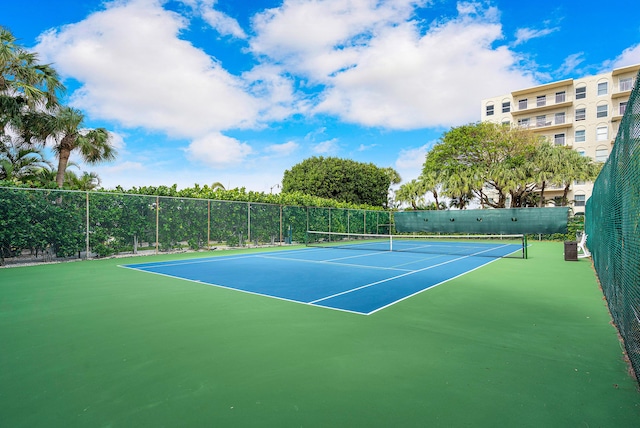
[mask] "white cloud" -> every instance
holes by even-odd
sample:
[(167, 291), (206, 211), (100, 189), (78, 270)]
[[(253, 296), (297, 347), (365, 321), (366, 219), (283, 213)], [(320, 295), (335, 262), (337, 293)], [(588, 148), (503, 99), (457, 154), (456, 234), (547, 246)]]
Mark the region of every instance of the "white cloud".
[(516, 46), (526, 42), (532, 39), (546, 36), (560, 30), (558, 26), (553, 28), (534, 29), (528, 28), (522, 28), (517, 30), (516, 35), (516, 39), (513, 43), (513, 46)]
[(185, 150), (189, 159), (196, 162), (200, 162), (215, 168), (220, 168), (236, 166), (242, 162), (252, 151), (250, 146), (235, 139), (218, 133), (212, 133), (203, 137), (193, 140), (189, 146)]
[(338, 116), (344, 121), (367, 126), (406, 129), (435, 126), (450, 126), (478, 119), (478, 106), (482, 98), (509, 91), (514, 87), (532, 86), (535, 82), (534, 77), (514, 68), (520, 59), (506, 47), (495, 48), (493, 44), (503, 38), (496, 9), (476, 2), (459, 3), (459, 17), (424, 27), (425, 23), (411, 20), (416, 4), (411, 1), (382, 2), (329, 0), (313, 2), (286, 0), (281, 7), (268, 10), (254, 18), (255, 38), (250, 41), (253, 52), (266, 56), (313, 83), (326, 85), (325, 91), (321, 94), (315, 112)]
[(58, 71), (64, 76), (70, 76), (81, 82), (81, 88), (73, 94), (71, 103), (102, 119), (115, 120), (128, 127), (142, 127), (162, 131), (174, 136), (194, 138), (215, 130), (253, 125), (262, 102), (247, 93), (244, 82), (225, 71), (217, 61), (177, 36), (188, 25), (184, 18), (161, 7), (160, 2), (149, 0), (133, 0), (128, 2), (108, 2), (106, 10), (94, 13), (81, 22), (63, 27), (58, 31), (50, 31), (42, 35), (36, 48), (46, 61), (54, 62)]
[(561, 75), (568, 75), (574, 73), (578, 66), (584, 62), (584, 52), (580, 52), (578, 53), (572, 54), (565, 58), (565, 60), (557, 72)]
[(265, 63), (257, 65), (252, 69), (242, 74), (242, 79), (247, 82), (249, 92), (255, 97), (264, 101), (262, 105), (263, 109), (259, 113), (262, 121), (277, 120), (281, 120), (289, 116), (294, 112), (304, 112), (310, 109), (308, 102), (296, 95), (294, 86), (295, 82), (291, 76), (287, 76), (286, 71), (280, 66)]
[(112, 131), (108, 131), (110, 138), (112, 146), (117, 150), (119, 154), (126, 153), (126, 145), (123, 136), (120, 134)]
[(605, 69), (609, 70), (613, 68), (618, 68), (633, 65), (640, 64), (640, 44), (636, 44), (626, 49), (617, 57), (613, 61), (609, 61), (604, 65)]
[(324, 154), (329, 155), (337, 153), (339, 151), (338, 138), (334, 138), (329, 140), (321, 142), (317, 144), (313, 147), (313, 152), (320, 154)]
[(265, 150), (267, 153), (271, 153), (280, 156), (287, 156), (293, 153), (299, 148), (299, 144), (292, 141), (281, 144), (276, 144), (268, 146)]
[(215, 0), (202, 1), (201, 13), (204, 20), (223, 36), (232, 36), (241, 39), (245, 39), (247, 36), (236, 20), (221, 12), (214, 9), (215, 4)]
[(361, 151), (366, 151), (373, 148), (377, 146), (377, 144), (373, 144), (369, 145), (362, 144), (358, 147), (357, 151), (363, 152)]
[(432, 148), (436, 141), (432, 141), (420, 147), (409, 149), (404, 149), (400, 150), (398, 157), (395, 163), (395, 168), (403, 179), (403, 182), (407, 182), (417, 178), (421, 174), (423, 165), (428, 151)]
[(120, 162), (110, 166), (104, 166), (100, 167), (100, 171), (104, 173), (111, 174), (123, 174), (128, 173), (134, 171), (142, 171), (146, 169), (142, 163), (138, 162), (128, 161)]
[(326, 131), (326, 127), (321, 127), (317, 129), (306, 134), (304, 138), (309, 141), (314, 141), (319, 137), (324, 135)]
[(372, 37), (377, 30), (386, 26), (400, 23), (411, 16), (415, 6), (426, 2), (413, 0), (402, 0), (374, 2), (369, 0), (335, 0), (313, 1), (285, 0), (280, 7), (267, 10), (254, 17), (253, 24), (257, 36), (251, 40), (251, 48), (256, 53), (267, 56), (279, 62), (286, 62), (288, 68), (317, 81), (326, 81), (328, 75), (345, 68), (355, 65), (360, 47), (365, 46), (368, 39)]

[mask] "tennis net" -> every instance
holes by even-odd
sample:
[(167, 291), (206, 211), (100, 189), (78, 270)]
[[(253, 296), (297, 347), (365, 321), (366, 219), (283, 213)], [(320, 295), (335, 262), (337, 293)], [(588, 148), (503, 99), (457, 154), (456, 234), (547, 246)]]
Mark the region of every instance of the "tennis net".
[(521, 234), (509, 235), (397, 235), (363, 234), (315, 231), (306, 231), (306, 246), (315, 247), (372, 251), (410, 252), (468, 256), (527, 258), (526, 243), (526, 236)]

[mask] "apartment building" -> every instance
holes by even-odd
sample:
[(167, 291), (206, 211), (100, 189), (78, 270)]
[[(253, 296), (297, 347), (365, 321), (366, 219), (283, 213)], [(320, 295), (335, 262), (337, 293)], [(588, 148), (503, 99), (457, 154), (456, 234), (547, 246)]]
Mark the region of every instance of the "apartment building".
[[(631, 66), (615, 69), (610, 72), (576, 79), (568, 79), (519, 90), (504, 95), (482, 100), (481, 120), (529, 128), (554, 144), (569, 147), (597, 161), (606, 161), (612, 148), (634, 84), (640, 68), (639, 64)], [(591, 195), (593, 182), (573, 182), (568, 196), (575, 213), (583, 212), (586, 201)], [(563, 195), (563, 188), (559, 187), (545, 188), (545, 199), (549, 200)]]

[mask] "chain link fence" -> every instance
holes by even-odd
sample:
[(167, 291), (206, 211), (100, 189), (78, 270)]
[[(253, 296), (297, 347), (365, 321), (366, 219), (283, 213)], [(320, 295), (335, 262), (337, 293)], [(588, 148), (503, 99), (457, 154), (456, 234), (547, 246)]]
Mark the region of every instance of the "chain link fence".
[(592, 197), (587, 201), (585, 227), (588, 238), (587, 242), (610, 312), (623, 339), (628, 357), (635, 372), (636, 378), (640, 378), (640, 103), (639, 74), (622, 119), (612, 152), (594, 184)]
[(336, 208), (321, 208), (172, 197), (147, 196), (104, 192), (91, 192), (14, 188), (0, 188), (0, 264), (93, 258), (115, 255), (244, 247), (255, 247), (304, 243), (305, 232), (309, 229), (356, 233), (388, 233), (390, 220), (389, 212)]

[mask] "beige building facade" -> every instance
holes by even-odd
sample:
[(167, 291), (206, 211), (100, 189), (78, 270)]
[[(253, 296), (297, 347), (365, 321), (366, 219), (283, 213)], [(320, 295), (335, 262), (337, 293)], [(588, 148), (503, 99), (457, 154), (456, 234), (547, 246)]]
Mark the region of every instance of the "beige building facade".
[[(481, 120), (529, 128), (554, 144), (568, 147), (601, 162), (606, 161), (612, 148), (634, 84), (640, 65), (636, 65), (615, 69), (610, 72), (576, 79), (568, 79), (519, 90), (506, 94), (483, 100), (481, 110)], [(593, 182), (573, 182), (568, 196), (575, 213), (583, 212), (586, 201), (591, 195)], [(563, 188), (559, 187), (545, 188), (545, 200), (562, 196)]]

